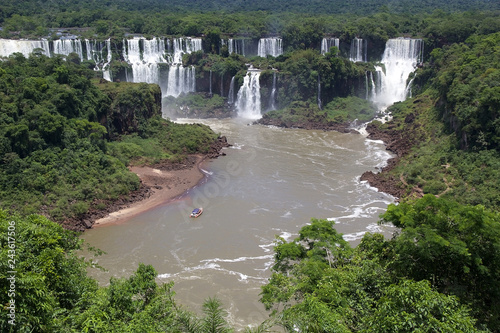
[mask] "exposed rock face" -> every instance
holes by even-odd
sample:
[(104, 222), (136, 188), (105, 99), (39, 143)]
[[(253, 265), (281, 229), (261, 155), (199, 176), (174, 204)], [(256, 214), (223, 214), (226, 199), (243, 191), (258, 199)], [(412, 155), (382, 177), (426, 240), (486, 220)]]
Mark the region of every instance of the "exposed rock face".
[(216, 139), (212, 144), (209, 151), (206, 156), (209, 158), (216, 158), (220, 156), (224, 156), (226, 155), (222, 150), (223, 148), (232, 146), (227, 142), (227, 138), (224, 136), (222, 136)]
[(408, 153), (412, 146), (411, 136), (406, 132), (399, 131), (394, 129), (389, 126), (389, 129), (382, 131), (376, 124), (369, 124), (366, 129), (369, 134), (368, 138), (376, 140), (382, 140), (386, 145), (386, 149), (396, 154), (397, 156), (388, 160), (387, 165), (378, 173), (374, 173), (371, 171), (364, 172), (359, 180), (366, 181), (373, 187), (377, 188), (379, 191), (387, 193), (397, 198), (400, 198), (407, 193), (402, 180), (388, 173), (396, 167), (401, 157)]
[(100, 123), (107, 128), (109, 137), (112, 138), (118, 135), (137, 132), (141, 123), (154, 116), (161, 115), (161, 90), (159, 86), (155, 84), (122, 82), (118, 83), (106, 82), (102, 82), (97, 85), (110, 99), (109, 109), (100, 120)]

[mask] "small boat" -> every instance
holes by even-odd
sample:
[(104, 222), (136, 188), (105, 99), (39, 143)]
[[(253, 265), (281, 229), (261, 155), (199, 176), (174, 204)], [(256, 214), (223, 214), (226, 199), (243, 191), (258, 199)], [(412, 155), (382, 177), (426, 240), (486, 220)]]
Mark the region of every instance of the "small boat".
[(202, 213), (203, 212), (203, 208), (195, 208), (192, 212), (190, 216), (190, 217), (195, 218), (199, 217)]

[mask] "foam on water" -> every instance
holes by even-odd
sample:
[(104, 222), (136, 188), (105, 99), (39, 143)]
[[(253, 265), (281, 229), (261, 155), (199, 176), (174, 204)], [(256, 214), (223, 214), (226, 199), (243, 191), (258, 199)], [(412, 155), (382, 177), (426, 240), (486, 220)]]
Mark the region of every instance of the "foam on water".
[(249, 257), (242, 257), (231, 259), (225, 259), (217, 258), (201, 260), (201, 262), (219, 262), (232, 263), (248, 261), (261, 260), (266, 260), (274, 257), (271, 255), (263, 255), (265, 256)]

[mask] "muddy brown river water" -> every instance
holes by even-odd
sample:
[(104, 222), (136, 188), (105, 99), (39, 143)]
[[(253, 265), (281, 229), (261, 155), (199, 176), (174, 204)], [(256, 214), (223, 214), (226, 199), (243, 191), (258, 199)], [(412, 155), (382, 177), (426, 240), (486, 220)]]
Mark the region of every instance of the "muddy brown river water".
[[(268, 315), (259, 300), (260, 289), (270, 275), (270, 267), (273, 261), (273, 243), (277, 235), (292, 240), (300, 228), (308, 223), (312, 217), (334, 219), (338, 230), (355, 247), (365, 232), (380, 232), (388, 237), (392, 231), (391, 226), (377, 226), (378, 217), (394, 199), (358, 180), (363, 172), (380, 168), (390, 156), (380, 141), (367, 140), (363, 135), (307, 130), (274, 128), (257, 125), (248, 126), (248, 121), (240, 119), (222, 120), (198, 120), (226, 137), (233, 146), (225, 150), (227, 155), (205, 163), (203, 169), (206, 174), (204, 181), (178, 199), (144, 213), (121, 224), (105, 225), (86, 231), (82, 237), (90, 244), (107, 252), (97, 260), (108, 272), (90, 272), (105, 286), (111, 276), (128, 278), (141, 262), (153, 265), (158, 273), (158, 282), (174, 281), (177, 301), (198, 313), (204, 300), (211, 296), (219, 297), (230, 314), (230, 319), (236, 328), (261, 323)], [(204, 213), (197, 219), (187, 217), (194, 207), (204, 207)]]

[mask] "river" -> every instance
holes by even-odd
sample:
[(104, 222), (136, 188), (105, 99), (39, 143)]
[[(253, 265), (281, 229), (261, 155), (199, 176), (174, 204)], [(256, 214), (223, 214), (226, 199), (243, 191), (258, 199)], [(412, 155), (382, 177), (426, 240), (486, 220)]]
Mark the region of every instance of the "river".
[[(158, 282), (175, 281), (176, 301), (199, 313), (205, 298), (216, 296), (221, 299), (230, 316), (233, 327), (240, 328), (262, 322), (268, 315), (259, 300), (260, 289), (270, 275), (270, 267), (273, 262), (273, 243), (277, 235), (291, 241), (297, 234), (298, 230), (314, 217), (335, 219), (337, 230), (355, 247), (365, 232), (380, 232), (388, 236), (393, 232), (390, 226), (377, 226), (378, 217), (394, 199), (358, 180), (363, 172), (382, 167), (390, 156), (382, 142), (370, 140), (361, 135), (298, 129), (285, 129), (248, 124), (243, 118), (222, 120), (195, 120), (210, 126), (216, 132), (226, 136), (233, 146), (225, 150), (227, 155), (205, 163), (203, 169), (207, 176), (204, 181), (177, 200), (151, 210), (121, 224), (101, 226), (87, 231), (82, 236), (88, 243), (107, 252), (97, 260), (108, 272), (91, 271), (91, 275), (95, 277), (103, 284), (109, 283), (109, 277), (128, 277), (136, 270), (140, 262), (153, 265), (158, 273)], [(204, 214), (192, 220), (188, 216), (193, 207), (204, 207)]]

